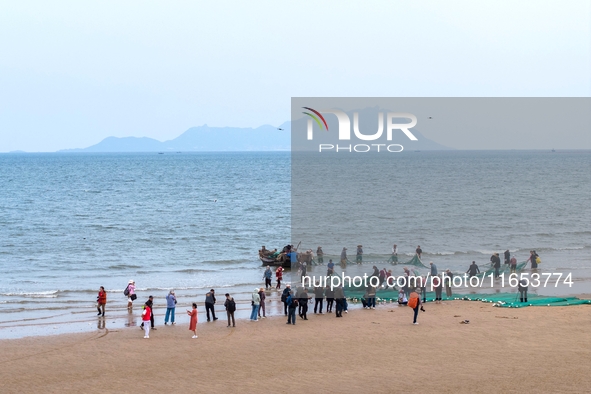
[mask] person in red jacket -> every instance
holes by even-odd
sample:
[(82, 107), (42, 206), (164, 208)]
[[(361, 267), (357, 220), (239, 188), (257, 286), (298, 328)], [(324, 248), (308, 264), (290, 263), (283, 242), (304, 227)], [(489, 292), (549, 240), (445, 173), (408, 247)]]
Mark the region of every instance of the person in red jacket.
[(142, 318), (144, 330), (145, 332), (144, 339), (149, 339), (149, 334), (151, 323), (150, 325), (151, 311), (151, 307), (152, 303), (148, 300), (144, 306), (144, 309), (142, 313)]
[(276, 288), (279, 289), (281, 289), (281, 282), (283, 278), (283, 268), (284, 267), (280, 266), (276, 269), (275, 275), (276, 275), (277, 284)]
[(102, 315), (104, 318), (105, 311), (105, 307), (107, 300), (107, 295), (105, 290), (103, 286), (100, 286), (100, 287), (97, 298), (97, 304), (98, 316)]

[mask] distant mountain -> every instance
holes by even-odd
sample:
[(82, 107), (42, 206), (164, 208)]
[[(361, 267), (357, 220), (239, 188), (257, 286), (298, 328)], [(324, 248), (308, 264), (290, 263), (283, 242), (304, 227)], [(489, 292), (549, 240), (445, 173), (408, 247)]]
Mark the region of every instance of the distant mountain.
[(84, 149), (66, 149), (59, 152), (146, 152), (199, 151), (290, 151), (291, 140), (289, 122), (285, 122), (278, 128), (274, 126), (264, 125), (257, 128), (211, 127), (206, 125), (190, 128), (178, 137), (172, 140), (162, 142), (151, 138), (143, 137), (108, 137), (97, 144)]
[[(277, 127), (269, 125), (264, 125), (257, 128), (211, 127), (206, 125), (190, 128), (176, 138), (171, 140), (162, 142), (151, 138), (143, 137), (108, 137), (97, 144), (86, 148), (60, 150), (60, 152), (172, 152), (181, 151), (185, 152), (196, 151), (204, 152), (209, 151), (289, 151), (291, 147), (291, 122), (286, 122)], [(405, 150), (449, 150), (449, 148), (423, 137), (419, 132), (413, 129), (419, 141), (405, 142)]]

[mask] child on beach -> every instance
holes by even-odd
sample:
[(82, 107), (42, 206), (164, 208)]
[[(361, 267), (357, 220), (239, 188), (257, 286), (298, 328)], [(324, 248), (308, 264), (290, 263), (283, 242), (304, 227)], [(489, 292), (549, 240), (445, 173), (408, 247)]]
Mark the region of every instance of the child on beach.
[(197, 304), (193, 302), (192, 306), (192, 310), (187, 310), (187, 313), (190, 317), (190, 323), (189, 330), (193, 331), (193, 334), (192, 339), (194, 339), (198, 338), (196, 330), (197, 322)]
[(105, 307), (107, 300), (107, 295), (105, 290), (103, 286), (100, 286), (100, 287), (97, 298), (97, 304), (98, 316), (102, 315), (104, 318), (105, 311)]
[(142, 315), (143, 327), (145, 332), (144, 339), (149, 339), (150, 326), (151, 326), (150, 322), (151, 314), (151, 308), (148, 300), (144, 306), (144, 309)]

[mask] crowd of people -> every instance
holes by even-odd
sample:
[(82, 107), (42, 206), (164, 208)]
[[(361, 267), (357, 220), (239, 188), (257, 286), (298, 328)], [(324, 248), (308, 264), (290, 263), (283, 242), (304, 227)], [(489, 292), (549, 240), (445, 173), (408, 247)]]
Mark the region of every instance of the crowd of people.
[[(296, 325), (296, 311), (301, 320), (308, 320), (308, 303), (314, 303), (313, 314), (324, 314), (334, 313), (337, 318), (343, 318), (343, 313), (348, 313), (348, 304), (345, 290), (342, 286), (332, 287), (329, 283), (325, 287), (315, 286), (311, 289), (299, 285), (294, 291), (289, 282), (280, 294), (284, 314), (287, 318), (286, 324)], [(427, 277), (414, 275), (408, 268), (403, 267), (405, 278), (415, 277), (415, 281), (405, 281), (398, 293), (398, 304), (402, 306), (406, 305), (413, 309), (413, 324), (417, 324), (418, 310), (424, 310), (422, 304), (426, 302), (427, 284)], [(266, 307), (267, 291), (273, 289), (272, 278), (274, 273), (276, 281), (275, 289), (281, 290), (284, 269), (281, 265), (274, 269), (268, 264), (262, 276), (266, 287), (258, 287), (253, 290), (251, 297), (251, 309), (250, 320), (255, 322), (265, 318), (267, 314)], [(385, 267), (381, 269), (374, 265), (373, 270), (369, 277), (376, 277), (377, 286), (368, 285), (361, 300), (364, 309), (376, 309), (376, 293), (378, 289), (389, 289), (389, 279), (392, 275), (392, 270)], [(431, 261), (428, 268), (435, 294), (434, 303), (442, 302), (442, 291), (445, 286), (447, 298), (452, 296), (452, 282), (454, 274), (448, 269), (440, 276), (436, 265)], [(156, 330), (153, 307), (154, 297), (150, 295), (142, 307), (142, 321), (140, 328), (144, 330), (144, 338), (148, 339), (150, 330)], [(176, 325), (175, 316), (177, 301), (174, 289), (165, 296), (166, 306), (164, 325)], [(216, 299), (215, 289), (211, 289), (205, 294), (204, 306), (207, 322), (218, 320), (215, 309)], [(236, 302), (230, 294), (226, 292), (224, 304), (227, 320), (227, 327), (236, 327), (235, 320)], [(135, 281), (130, 279), (124, 293), (127, 298), (127, 309), (130, 314), (133, 309), (133, 303), (137, 299)], [(192, 303), (192, 308), (185, 311), (190, 317), (189, 329), (193, 332), (192, 338), (198, 338), (197, 331), (198, 314), (196, 303)], [(97, 309), (99, 317), (104, 317), (108, 294), (102, 285), (97, 296)], [(516, 271), (517, 260), (507, 249), (504, 253), (504, 264), (508, 265), (512, 273)], [(498, 253), (493, 253), (490, 259), (491, 265), (494, 269), (494, 274), (497, 278), (502, 264)], [(536, 251), (532, 250), (528, 259), (532, 269), (537, 268), (541, 261)], [(520, 281), (518, 288), (521, 302), (527, 302), (527, 283)], [(478, 266), (474, 260), (466, 272), (471, 277), (481, 273)], [(356, 254), (356, 264), (363, 264), (363, 246), (358, 244)], [(298, 273), (302, 278), (306, 276), (307, 264), (300, 262), (298, 266)], [(327, 276), (334, 275), (335, 265), (330, 258), (327, 265)], [(344, 247), (341, 253), (341, 266), (347, 266), (347, 248)], [(324, 264), (324, 254), (320, 245), (316, 252), (319, 264)], [(397, 261), (398, 248), (393, 244), (391, 261)], [(416, 249), (416, 256), (421, 258), (422, 250), (419, 244)], [(296, 253), (295, 248), (290, 248), (289, 253)]]

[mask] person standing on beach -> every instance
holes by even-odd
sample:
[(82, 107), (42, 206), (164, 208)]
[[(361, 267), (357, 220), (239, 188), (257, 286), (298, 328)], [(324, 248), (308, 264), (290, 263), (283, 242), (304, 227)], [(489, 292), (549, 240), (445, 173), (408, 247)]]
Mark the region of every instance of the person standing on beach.
[(416, 255), (417, 255), (420, 260), (422, 255), (422, 250), (419, 244), (416, 249)]
[(321, 246), (318, 246), (316, 253), (318, 258), (318, 265), (323, 265), (323, 256), (324, 254)]
[(327, 265), (327, 276), (332, 276), (334, 272), (334, 262), (333, 264), (332, 259), (329, 259), (329, 263)]
[(421, 302), (420, 297), (416, 290), (411, 292), (408, 298), (408, 300), (407, 305), (412, 308), (414, 313), (413, 316), (413, 323), (414, 325), (418, 325), (417, 319), (418, 315), (418, 312), (421, 305)]
[(284, 313), (286, 317), (288, 314), (288, 305), (287, 300), (291, 292), (291, 285), (288, 283), (282, 293), (281, 298), (281, 302), (283, 302), (284, 306)]
[(358, 264), (362, 264), (363, 256), (362, 258), (363, 252), (362, 245), (358, 245), (357, 247), (356, 256), (356, 263)]
[(340, 260), (341, 268), (346, 268), (347, 262), (347, 248), (345, 247), (344, 246), (341, 253)]
[(516, 273), (517, 260), (513, 255), (510, 260), (510, 272), (512, 273)]
[(407, 297), (407, 299), (410, 293), (410, 272), (405, 266), (404, 269), (404, 281), (402, 285), (402, 289)]
[(277, 282), (276, 289), (281, 289), (281, 284), (283, 272), (283, 268), (284, 267), (280, 266), (276, 269), (275, 273)]
[(480, 273), (479, 267), (477, 265), (475, 261), (473, 261), (466, 272), (467, 273), (469, 274), (469, 278), (470, 277), (476, 276), (477, 273)]
[(435, 302), (437, 303), (441, 303), (442, 299), (442, 288), (443, 286), (441, 278), (437, 276), (431, 278), (435, 291)]
[(226, 308), (228, 323), (227, 327), (230, 327), (230, 323), (232, 323), (232, 327), (235, 327), (235, 324), (234, 313), (236, 309), (236, 304), (234, 300), (230, 295), (231, 294), (227, 293), (225, 295), (226, 299), (224, 305), (225, 309)]
[(177, 302), (177, 301), (174, 290), (170, 290), (169, 294), (166, 297), (167, 304), (167, 308), (165, 316), (165, 320), (164, 324), (167, 325), (170, 317), (171, 324), (174, 325), (175, 323), (175, 310)]
[[(266, 296), (265, 292), (263, 288), (260, 288), (259, 292), (258, 292), (260, 300), (260, 306), (258, 310), (258, 316), (259, 318), (266, 318), (265, 303)], [(262, 317), (261, 316), (261, 310), (262, 312)]]
[(265, 272), (264, 270), (264, 275), (263, 279), (265, 280), (265, 288), (267, 289), (270, 287), (272, 287), (271, 278), (272, 280), (272, 273), (271, 269), (269, 265), (267, 265)]
[(334, 293), (336, 306), (336, 317), (342, 317), (342, 313), (344, 308), (344, 303), (343, 303), (345, 296), (344, 298), (344, 294), (343, 287), (339, 286), (334, 289)]
[(318, 313), (317, 312), (317, 308), (319, 305), (319, 314), (322, 314), (323, 307), (324, 293), (324, 288), (319, 285), (315, 287), (314, 291), (315, 301), (314, 310), (314, 314)]
[(452, 295), (453, 273), (448, 269), (447, 269), (445, 273), (445, 279), (446, 297), (451, 299)]
[(334, 298), (334, 291), (331, 287), (331, 286), (327, 284), (325, 291), (326, 298), (327, 304), (327, 308), (326, 313), (332, 313)]
[[(391, 276), (392, 278), (392, 270), (387, 270), (385, 280), (385, 289), (389, 289), (390, 279)], [(394, 288), (393, 282), (392, 285)]]
[(135, 293), (135, 284), (134, 280), (130, 280), (128, 283), (127, 289), (126, 289), (128, 293), (128, 303), (127, 307), (130, 312), (132, 311), (133, 305), (133, 301), (138, 297)]
[(378, 288), (381, 288), (384, 283), (386, 280), (387, 275), (387, 271), (385, 267), (383, 269), (379, 271), (379, 281)]
[(252, 295), (252, 299), (251, 303), (252, 309), (250, 319), (252, 321), (258, 321), (257, 316), (260, 305), (260, 303), (259, 288), (255, 288), (253, 293)]
[(214, 306), (216, 301), (215, 294), (215, 290), (210, 288), (210, 292), (206, 293), (205, 300), (205, 307), (206, 311), (207, 321), (210, 322), (210, 310), (214, 322), (215, 321), (219, 319), (215, 316)]
[(288, 306), (288, 317), (287, 324), (291, 324), (295, 325), (296, 323), (295, 314), (298, 307), (298, 299), (294, 296), (293, 292), (289, 292), (288, 298), (287, 298), (286, 302)]
[(305, 287), (300, 287), (296, 293), (296, 297), (298, 300), (299, 307), (298, 311), (299, 317), (307, 321), (308, 299), (309, 296), (307, 290)]
[(307, 265), (306, 261), (302, 261), (301, 264), (301, 278), (302, 284), (304, 281), (304, 277), (308, 276), (307, 275)]
[(142, 313), (142, 325), (139, 327), (143, 327), (144, 331), (144, 339), (149, 339), (150, 326), (151, 312), (151, 305), (150, 301), (147, 301), (144, 306), (144, 309)]
[(369, 285), (367, 289), (367, 305), (368, 309), (375, 309), (376, 303), (376, 288), (370, 285)]
[(520, 294), (520, 302), (527, 302), (528, 280), (524, 278), (519, 281), (518, 286), (518, 290)]
[[(423, 303), (427, 302), (426, 301), (427, 277), (425, 277), (421, 276), (419, 280), (420, 280), (420, 284), (421, 294), (423, 299)], [(432, 279), (430, 280), (433, 280), (433, 276)]]
[(438, 271), (436, 265), (432, 262), (430, 262), (430, 275), (433, 277), (438, 275)]
[(105, 311), (105, 307), (107, 300), (107, 294), (103, 286), (100, 286), (97, 298), (97, 304), (98, 316), (102, 315), (104, 318)]
[[(155, 326), (154, 325), (154, 313), (153, 300), (153, 296), (150, 295), (148, 300), (145, 305), (148, 305), (150, 309), (150, 325), (152, 330), (156, 330)], [(139, 328), (143, 328), (144, 326), (144, 322), (143, 321)]]
[(156, 330), (155, 325), (155, 317), (153, 301), (153, 296), (150, 295), (149, 298), (151, 313), (150, 319), (151, 327), (152, 330)]
[(192, 306), (192, 310), (187, 310), (187, 313), (190, 317), (190, 323), (189, 330), (193, 331), (193, 334), (192, 339), (194, 339), (198, 338), (196, 330), (198, 317), (197, 316), (197, 304), (193, 302)]
[(509, 265), (510, 263), (510, 251), (507, 249), (504, 253), (504, 260), (505, 258), (504, 264)]

